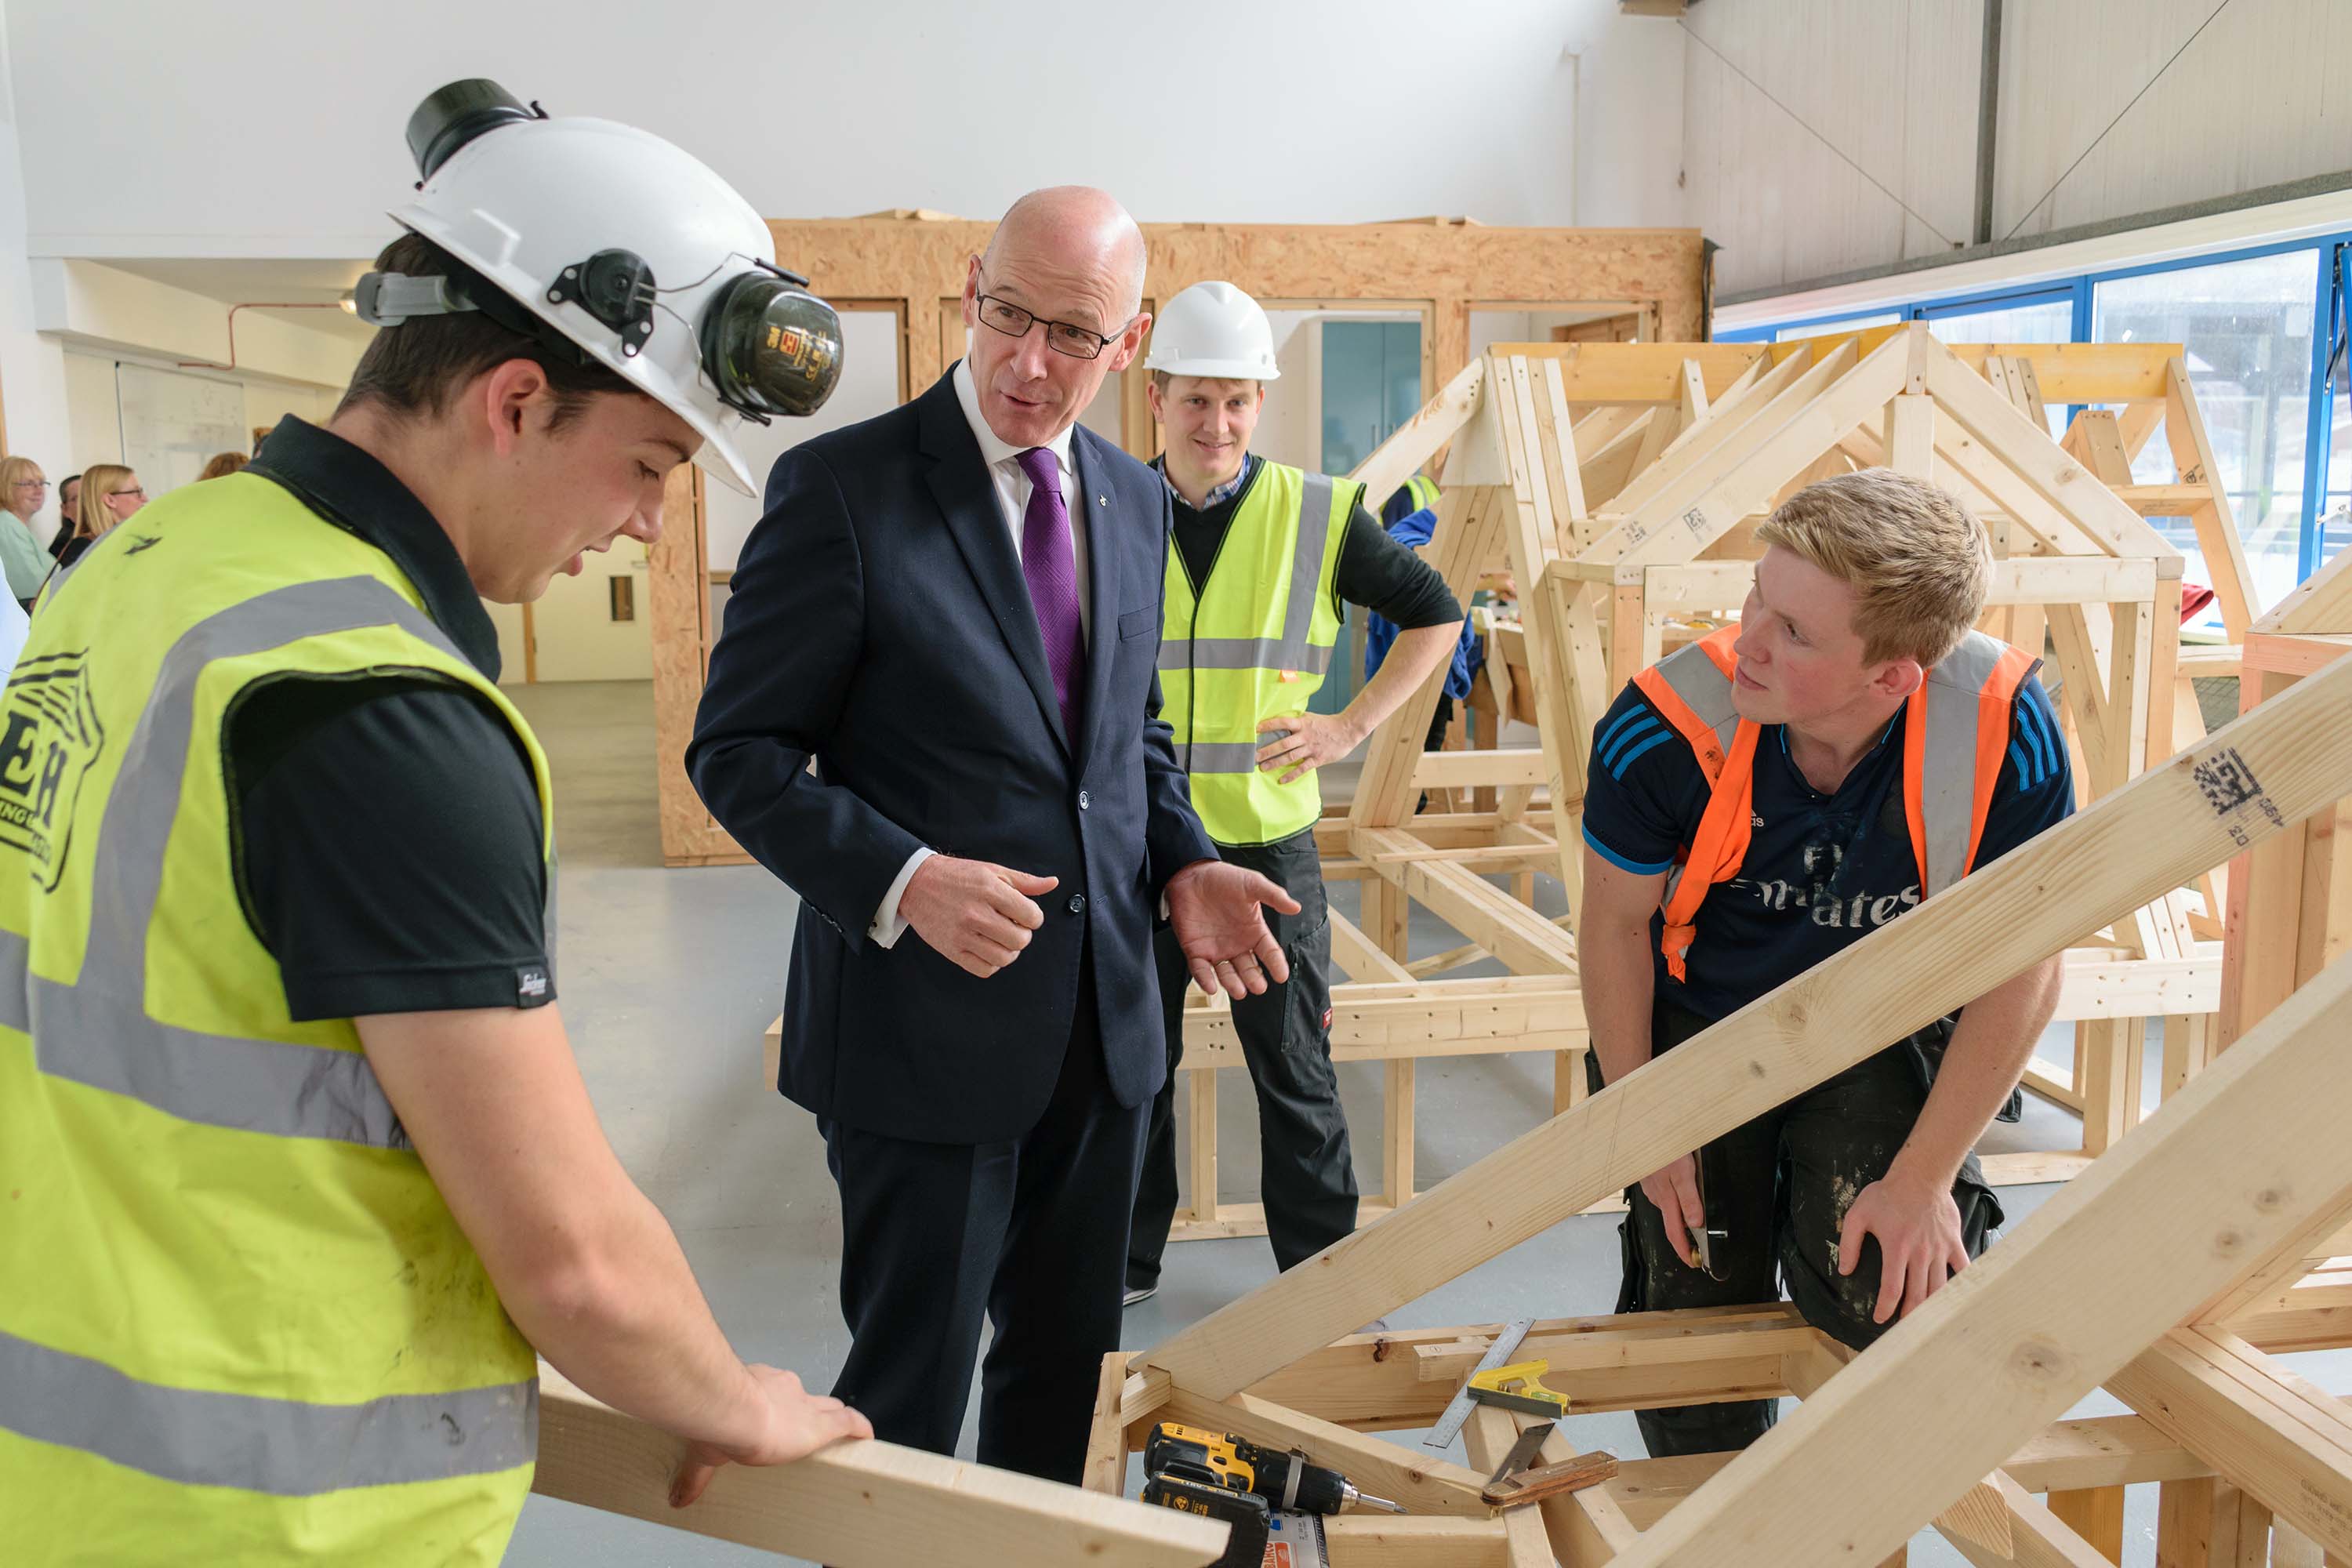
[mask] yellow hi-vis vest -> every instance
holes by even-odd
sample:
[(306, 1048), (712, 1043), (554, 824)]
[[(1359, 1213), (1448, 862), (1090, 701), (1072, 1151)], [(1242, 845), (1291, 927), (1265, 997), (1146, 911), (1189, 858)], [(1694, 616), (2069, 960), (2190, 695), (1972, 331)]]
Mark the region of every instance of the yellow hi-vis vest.
[(1436, 482), (1418, 472), (1408, 478), (1399, 489), (1410, 494), (1412, 504), (1411, 510), (1431, 510), (1436, 506), (1440, 492)]
[(0, 704), (0, 1554), (14, 1562), (497, 1563), (528, 1491), (537, 1444), (536, 1363), (377, 1084), (352, 1021), (291, 1022), (279, 969), (240, 906), (223, 747), (224, 721), (241, 697), (277, 679), (416, 672), (480, 692), (504, 714), (533, 761), (544, 821), (552, 823), (547, 766), (524, 721), (425, 616), (415, 586), (383, 552), (317, 516), (277, 482), (251, 472), (174, 491), (100, 542), (47, 600)]
[(1172, 725), (1178, 756), (1189, 771), (1192, 802), (1209, 836), (1218, 843), (1240, 846), (1271, 843), (1309, 827), (1321, 814), (1319, 782), (1313, 771), (1288, 785), (1256, 768), (1255, 752), (1274, 736), (1256, 732), (1260, 720), (1304, 710), (1330, 668), (1339, 627), (1332, 588), (1345, 529), (1361, 497), (1361, 487), (1264, 460), (1231, 522), (1203, 587), (1197, 595), (1177, 550), (1169, 549), (1159, 671), (1163, 699), (1162, 718)]

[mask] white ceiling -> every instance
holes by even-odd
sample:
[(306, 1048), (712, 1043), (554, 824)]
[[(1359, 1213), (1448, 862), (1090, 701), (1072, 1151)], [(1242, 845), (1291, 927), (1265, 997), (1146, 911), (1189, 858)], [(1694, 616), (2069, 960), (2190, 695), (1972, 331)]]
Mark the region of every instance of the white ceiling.
[[(230, 305), (260, 302), (335, 305), (372, 263), (359, 259), (350, 261), (236, 258), (110, 258), (100, 264)], [(375, 331), (342, 310), (307, 310), (284, 313), (295, 324), (365, 342)]]

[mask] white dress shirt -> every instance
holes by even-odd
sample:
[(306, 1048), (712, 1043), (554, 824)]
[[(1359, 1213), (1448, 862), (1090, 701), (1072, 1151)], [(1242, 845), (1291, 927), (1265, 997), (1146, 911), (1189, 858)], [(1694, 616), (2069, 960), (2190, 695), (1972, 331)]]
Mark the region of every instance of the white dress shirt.
[[(968, 360), (955, 366), (950, 377), (960, 407), (978, 444), (1017, 560), (1022, 555), (1026, 510), (1034, 486), (1017, 460), (1026, 448), (1011, 446), (997, 436), (982, 414)], [(1070, 429), (1065, 428), (1047, 444), (1058, 465), (1070, 526), (1082, 638), (1090, 640), (1090, 607), (1087, 572), (1088, 556), (1072, 456)], [(866, 932), (870, 940), (885, 949), (892, 947), (906, 929), (898, 909), (914, 871), (936, 851), (925, 847), (913, 851), (887, 891)]]

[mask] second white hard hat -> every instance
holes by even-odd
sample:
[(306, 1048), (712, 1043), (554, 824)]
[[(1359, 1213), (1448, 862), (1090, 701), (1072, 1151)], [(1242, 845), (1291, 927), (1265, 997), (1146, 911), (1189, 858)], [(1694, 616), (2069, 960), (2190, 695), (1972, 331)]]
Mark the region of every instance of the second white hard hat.
[(1192, 285), (1170, 299), (1155, 319), (1145, 370), (1215, 379), (1253, 379), (1265, 383), (1278, 378), (1271, 325), (1265, 312), (1250, 296), (1231, 283), (1214, 279)]

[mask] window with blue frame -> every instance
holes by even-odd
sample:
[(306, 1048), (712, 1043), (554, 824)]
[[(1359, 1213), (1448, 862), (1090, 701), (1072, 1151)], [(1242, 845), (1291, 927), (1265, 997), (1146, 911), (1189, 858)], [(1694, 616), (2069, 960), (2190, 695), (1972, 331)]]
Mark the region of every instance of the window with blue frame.
[[(2346, 404), (2352, 354), (2338, 362), (2329, 382), (2330, 353), (2352, 321), (2341, 274), (2352, 274), (2352, 236), (2333, 236), (2094, 274), (1998, 293), (1926, 299), (1900, 306), (1724, 331), (1723, 342), (1780, 341), (1907, 320), (1922, 321), (1946, 342), (2179, 342), (2262, 601), (2272, 603), (2352, 539), (2352, 412)], [(2153, 519), (2155, 524), (2190, 556), (2189, 579), (2202, 581), (2202, 558), (2186, 519)], [(2134, 473), (2144, 483), (2169, 479), (2173, 456), (2159, 441), (2138, 454)]]

